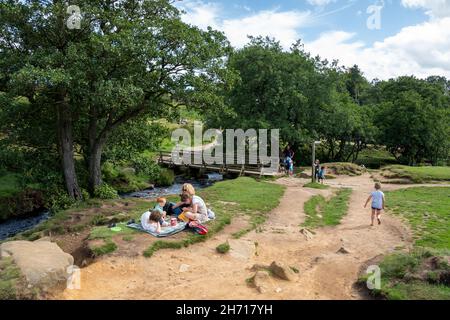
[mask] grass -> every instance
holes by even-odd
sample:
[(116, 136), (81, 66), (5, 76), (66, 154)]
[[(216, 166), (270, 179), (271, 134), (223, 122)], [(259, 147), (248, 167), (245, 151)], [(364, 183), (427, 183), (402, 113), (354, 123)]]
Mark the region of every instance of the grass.
[(117, 246), (112, 240), (108, 239), (106, 241), (105, 239), (103, 245), (99, 246), (92, 247), (90, 248), (94, 255), (98, 257), (99, 256), (100, 256), (114, 252), (117, 248)]
[(306, 215), (306, 219), (302, 226), (312, 228), (316, 228), (328, 226), (334, 226), (339, 224), (343, 216), (347, 213), (349, 200), (352, 190), (350, 189), (340, 189), (328, 202), (323, 196), (319, 195), (313, 197), (304, 204), (304, 210)]
[(19, 268), (15, 264), (12, 258), (8, 257), (0, 259), (0, 301), (3, 300), (34, 299), (38, 293), (37, 291), (28, 288), (24, 277), (21, 273)]
[[(408, 253), (395, 253), (387, 256), (380, 262), (381, 276), (381, 289), (375, 289), (371, 292), (374, 296), (384, 298), (391, 300), (450, 300), (450, 285), (448, 277), (450, 273), (450, 265), (440, 256), (448, 256), (450, 251), (434, 250), (417, 248)], [(360, 283), (365, 283), (367, 279), (366, 275), (359, 280)]]
[(112, 237), (117, 236), (126, 236), (133, 235), (137, 233), (137, 231), (126, 226), (126, 223), (119, 223), (115, 225), (123, 230), (117, 232), (113, 231), (109, 228), (106, 226), (96, 227), (91, 230), (88, 240), (104, 239), (112, 239)]
[(219, 232), (227, 225), (231, 224), (232, 219), (236, 217), (242, 218), (246, 216), (249, 220), (249, 227), (245, 228), (232, 236), (236, 238), (241, 237), (247, 233), (257, 228), (266, 221), (268, 213), (278, 205), (285, 188), (282, 186), (266, 182), (259, 182), (253, 178), (245, 177), (219, 182), (208, 188), (198, 193), (209, 205), (216, 212), (216, 219), (207, 223), (208, 230), (208, 234), (204, 236), (194, 234), (190, 234), (184, 239), (175, 241), (167, 240), (159, 240), (152, 244), (144, 253), (144, 257), (150, 257), (157, 251), (161, 249), (170, 248), (179, 249), (200, 242), (205, 241)]
[(406, 179), (413, 181), (411, 182), (420, 183), (434, 181), (450, 181), (450, 167), (433, 167), (429, 166), (421, 167), (414, 167), (398, 165), (394, 165), (383, 168), (383, 173), (391, 178), (395, 178)]
[(374, 295), (393, 300), (450, 300), (450, 268), (448, 260), (450, 253), (450, 217), (448, 209), (450, 205), (450, 187), (419, 187), (387, 192), (386, 195), (387, 205), (389, 212), (400, 216), (410, 224), (413, 232), (414, 242), (414, 249), (410, 252), (398, 252), (384, 257), (380, 264), (382, 276), (381, 289), (371, 291)]
[(322, 165), (326, 167), (326, 172), (335, 175), (341, 175), (358, 176), (362, 175), (364, 173), (364, 169), (360, 166), (356, 164), (352, 163), (341, 162), (337, 162), (335, 163), (327, 163)]
[(328, 189), (329, 187), (329, 186), (315, 182), (314, 183), (310, 182), (312, 183), (308, 183), (304, 185), (305, 188), (322, 189)]
[(231, 248), (228, 242), (220, 244), (216, 248), (216, 250), (218, 253), (225, 254), (230, 251)]
[(394, 191), (386, 193), (386, 204), (392, 214), (400, 215), (408, 221), (413, 230), (416, 246), (427, 247), (438, 249), (443, 249), (450, 248), (450, 216), (449, 212), (450, 204), (450, 187), (422, 187), (418, 188), (411, 188)]

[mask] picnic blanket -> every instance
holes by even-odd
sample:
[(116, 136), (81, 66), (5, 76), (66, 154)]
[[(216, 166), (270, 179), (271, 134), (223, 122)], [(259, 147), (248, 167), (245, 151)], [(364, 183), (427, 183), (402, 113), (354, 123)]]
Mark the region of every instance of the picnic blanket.
[(163, 228), (162, 227), (161, 233), (157, 233), (149, 231), (143, 229), (141, 224), (139, 223), (134, 223), (127, 225), (127, 227), (141, 231), (149, 234), (159, 238), (166, 237), (173, 235), (182, 231), (186, 228), (187, 223), (183, 222), (177, 222), (179, 223), (175, 226), (170, 226)]

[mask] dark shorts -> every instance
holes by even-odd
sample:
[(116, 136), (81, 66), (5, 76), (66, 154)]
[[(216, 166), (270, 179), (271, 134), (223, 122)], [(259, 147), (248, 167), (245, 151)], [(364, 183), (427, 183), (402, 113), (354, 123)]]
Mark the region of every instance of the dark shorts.
[(384, 209), (380, 208), (376, 208), (372, 207), (372, 210), (376, 210), (381, 211)]

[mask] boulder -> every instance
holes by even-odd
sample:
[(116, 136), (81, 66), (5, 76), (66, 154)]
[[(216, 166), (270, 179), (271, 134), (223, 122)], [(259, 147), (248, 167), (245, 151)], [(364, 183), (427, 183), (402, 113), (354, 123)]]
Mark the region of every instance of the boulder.
[(69, 254), (65, 253), (57, 244), (49, 241), (41, 240), (36, 242), (22, 241), (14, 241), (3, 243), (0, 247), (0, 257), (12, 257), (26, 279), (29, 285), (44, 288), (50, 288), (66, 281), (69, 277), (68, 268), (73, 265), (74, 261), (73, 257)]
[(253, 284), (256, 289), (259, 293), (263, 293), (267, 292), (268, 288), (268, 282), (270, 281), (270, 277), (268, 273), (263, 271), (257, 271), (253, 277)]
[(269, 269), (272, 273), (275, 276), (281, 279), (290, 281), (294, 281), (297, 277), (296, 273), (288, 266), (287, 266), (282, 263), (274, 261), (270, 266)]

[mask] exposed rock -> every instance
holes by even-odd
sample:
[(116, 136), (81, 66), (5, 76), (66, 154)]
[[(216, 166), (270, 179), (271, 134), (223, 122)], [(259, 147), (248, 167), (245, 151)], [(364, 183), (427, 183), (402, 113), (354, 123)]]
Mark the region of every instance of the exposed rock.
[(300, 230), (300, 234), (301, 232), (305, 237), (308, 242), (310, 240), (313, 239), (313, 233), (307, 229), (304, 228)]
[(257, 271), (253, 277), (253, 284), (259, 293), (263, 293), (267, 291), (268, 287), (268, 281), (270, 281), (270, 277), (268, 273), (263, 271)]
[(251, 271), (255, 271), (253, 272), (264, 270), (268, 270), (269, 268), (269, 266), (268, 265), (258, 264), (254, 264), (250, 270)]
[(322, 256), (319, 256), (315, 257), (313, 261), (314, 263), (318, 263), (324, 260), (324, 257)]
[(337, 252), (337, 253), (344, 254), (350, 254), (350, 251), (345, 248), (346, 247), (341, 247)]
[(270, 266), (269, 268), (273, 275), (281, 279), (290, 281), (294, 281), (297, 277), (297, 276), (293, 270), (288, 266), (287, 266), (282, 263), (274, 261)]
[(66, 282), (69, 277), (68, 268), (73, 265), (74, 261), (73, 257), (61, 250), (56, 243), (41, 240), (33, 242), (25, 241), (14, 241), (3, 243), (0, 247), (0, 257), (12, 257), (26, 279), (29, 285), (44, 288), (49, 288), (61, 283)]

